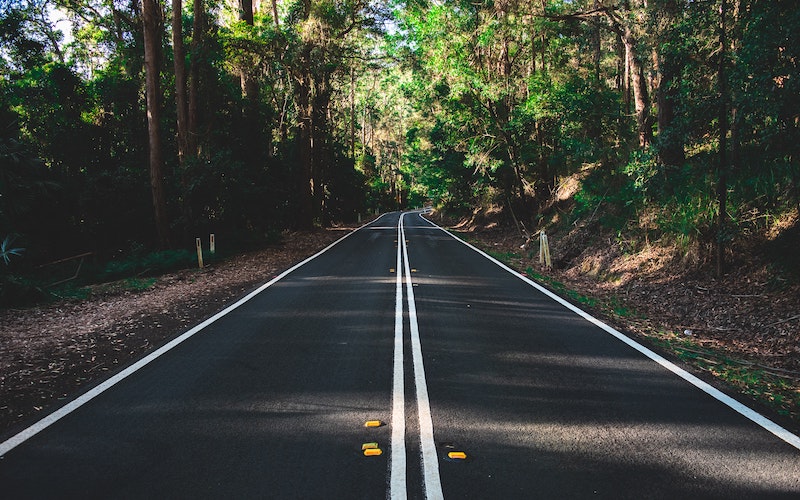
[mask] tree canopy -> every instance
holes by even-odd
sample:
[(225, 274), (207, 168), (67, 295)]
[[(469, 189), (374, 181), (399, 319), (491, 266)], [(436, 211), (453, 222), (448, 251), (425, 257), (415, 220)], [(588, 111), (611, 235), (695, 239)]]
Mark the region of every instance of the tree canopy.
[(266, 240), (275, 229), (308, 227), (355, 219), (358, 214), (432, 204), (453, 209), (495, 204), (533, 228), (553, 205), (560, 182), (573, 175), (582, 180), (573, 217), (592, 214), (604, 203), (603, 222), (617, 229), (704, 243), (712, 247), (721, 273), (727, 246), (749, 231), (760, 230), (800, 205), (800, 13), (792, 0), (479, 0), (395, 1), (333, 0), (6, 0), (0, 9), (0, 238), (17, 234), (29, 260), (39, 262), (89, 250), (109, 258), (139, 245), (151, 247), (190, 246), (196, 235), (213, 231), (242, 246)]

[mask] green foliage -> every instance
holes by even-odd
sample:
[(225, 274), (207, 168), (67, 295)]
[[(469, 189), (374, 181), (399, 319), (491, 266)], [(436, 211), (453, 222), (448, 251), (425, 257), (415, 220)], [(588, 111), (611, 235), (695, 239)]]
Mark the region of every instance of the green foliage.
[[(133, 255), (127, 259), (112, 261), (107, 264), (100, 274), (100, 278), (107, 281), (125, 278), (132, 278), (143, 274), (158, 275), (163, 273), (192, 267), (197, 265), (196, 253), (185, 250), (168, 250), (164, 251), (154, 252), (141, 256)], [(203, 256), (205, 262), (207, 257)]]
[(25, 249), (20, 247), (14, 247), (12, 246), (16, 238), (16, 235), (7, 235), (4, 239), (0, 245), (0, 256), (7, 267), (10, 264), (11, 256), (21, 256)]
[(800, 406), (800, 394), (797, 390), (797, 383), (792, 378), (792, 373), (774, 369), (734, 357), (722, 351), (698, 345), (692, 338), (676, 333), (666, 333), (649, 337), (657, 344), (675, 354), (682, 360), (710, 373), (748, 395), (752, 396), (763, 403), (774, 408), (781, 414), (797, 417)]

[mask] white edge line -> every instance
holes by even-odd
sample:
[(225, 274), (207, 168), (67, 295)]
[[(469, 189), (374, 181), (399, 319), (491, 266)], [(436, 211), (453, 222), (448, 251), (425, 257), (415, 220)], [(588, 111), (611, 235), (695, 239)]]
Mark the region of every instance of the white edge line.
[(589, 314), (530, 279), (526, 277), (469, 243), (457, 237), (425, 217), (425, 220), (460, 242), (533, 287), (537, 290), (595, 325), (673, 373), (719, 401), (787, 443), (800, 450), (800, 437), (794, 434), (750, 408), (705, 382), (634, 340)]
[(407, 496), (406, 463), (405, 430), (405, 406), (403, 332), (402, 273), (401, 243), (402, 239), (400, 222), (398, 219), (397, 232), (397, 240), (395, 302), (395, 319), (393, 365), (392, 420), (389, 493), (388, 497), (392, 500), (405, 500)]
[(15, 448), (89, 402), (123, 380), (182, 343), (221, 318), (244, 304), (292, 272), (326, 252), (356, 232), (383, 217), (382, 215), (372, 221), (365, 224), (335, 241), (320, 251), (288, 269), (236, 302), (197, 325), (123, 370), (30, 426), (0, 444), (0, 458)]
[(406, 300), (407, 298), (415, 385), (416, 389), (422, 462), (426, 499), (437, 500), (443, 499), (443, 494), (439, 469), (438, 456), (435, 445), (433, 424), (427, 388), (415, 302), (411, 272), (407, 248), (402, 213), (399, 224), (401, 229), (406, 285)]

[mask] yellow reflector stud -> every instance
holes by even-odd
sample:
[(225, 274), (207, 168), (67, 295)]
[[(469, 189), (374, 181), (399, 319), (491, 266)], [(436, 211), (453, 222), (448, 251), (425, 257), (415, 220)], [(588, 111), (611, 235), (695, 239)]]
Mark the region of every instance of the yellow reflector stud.
[(453, 452), (448, 452), (448, 458), (456, 460), (463, 460), (467, 458), (467, 456), (465, 452), (459, 451), (451, 451)]
[(378, 449), (378, 447), (379, 447), (377, 442), (369, 442), (371, 443), (366, 443), (362, 444), (362, 451), (363, 451), (370, 449)]
[(395, 269), (394, 268), (390, 268), (390, 273), (395, 273)]
[(379, 427), (383, 425), (383, 422), (379, 420), (370, 420), (365, 422), (365, 427)]
[(382, 450), (379, 448), (371, 448), (363, 450), (364, 456), (378, 456), (382, 454)]

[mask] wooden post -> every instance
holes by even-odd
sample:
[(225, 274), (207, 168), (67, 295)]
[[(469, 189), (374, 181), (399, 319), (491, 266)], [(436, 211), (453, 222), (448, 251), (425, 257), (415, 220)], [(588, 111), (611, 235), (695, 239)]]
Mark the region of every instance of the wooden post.
[(204, 266), (203, 261), (202, 244), (200, 238), (196, 238), (196, 245), (198, 261), (198, 265), (201, 270)]
[(544, 264), (548, 268), (552, 268), (548, 238), (544, 230), (540, 231), (540, 241), (539, 258), (539, 262)]
[(215, 235), (216, 234), (212, 233), (210, 235), (210, 254), (215, 254)]

